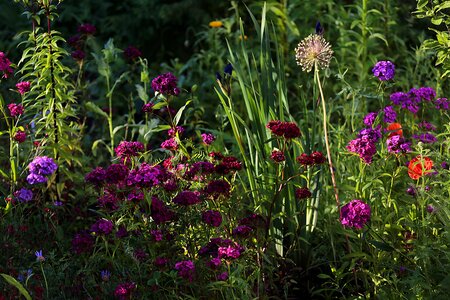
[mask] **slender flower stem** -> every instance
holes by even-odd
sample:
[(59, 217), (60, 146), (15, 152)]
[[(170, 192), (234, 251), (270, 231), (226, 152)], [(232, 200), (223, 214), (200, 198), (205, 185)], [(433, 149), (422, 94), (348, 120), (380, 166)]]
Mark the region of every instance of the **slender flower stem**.
[(43, 263), (41, 262), (40, 264), (42, 273), (44, 278), (46, 289), (47, 298), (49, 297), (49, 293), (48, 284), (45, 273), (43, 267)]
[(325, 101), (321, 85), (319, 74), (319, 69), (317, 64), (316, 62), (315, 69), (315, 79), (316, 79), (320, 94), (322, 104), (323, 112), (323, 122), (324, 136), (327, 154), (328, 160), (331, 176), (336, 202), (337, 209), (339, 214), (340, 214), (340, 204), (337, 186), (334, 172), (329, 143), (328, 137), (327, 122), (327, 115)]

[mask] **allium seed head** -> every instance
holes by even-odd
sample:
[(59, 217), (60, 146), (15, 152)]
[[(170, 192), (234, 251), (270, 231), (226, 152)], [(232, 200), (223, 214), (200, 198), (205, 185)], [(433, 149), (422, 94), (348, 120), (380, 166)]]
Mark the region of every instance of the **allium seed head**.
[(326, 68), (329, 66), (333, 53), (330, 45), (321, 35), (315, 34), (311, 34), (300, 42), (295, 50), (296, 56), (297, 64), (301, 66), (303, 71), (310, 72), (315, 65), (322, 69)]

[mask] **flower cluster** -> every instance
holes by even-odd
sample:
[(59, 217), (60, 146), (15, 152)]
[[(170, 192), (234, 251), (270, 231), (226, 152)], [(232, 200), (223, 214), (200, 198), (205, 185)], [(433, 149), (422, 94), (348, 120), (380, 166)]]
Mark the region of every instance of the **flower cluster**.
[(299, 128), (295, 123), (291, 122), (283, 122), (278, 120), (274, 120), (269, 122), (266, 126), (274, 135), (282, 137), (289, 139), (296, 138), (301, 136), (301, 133)]
[(153, 90), (156, 92), (166, 95), (175, 95), (175, 96), (179, 95), (180, 91), (180, 90), (177, 86), (178, 79), (171, 73), (169, 71), (168, 73), (162, 74), (153, 79), (151, 85)]
[(31, 190), (25, 188), (21, 188), (21, 189), (15, 192), (14, 195), (20, 202), (28, 202), (32, 200), (33, 198), (33, 194)]
[(375, 64), (375, 65), (372, 70), (374, 76), (378, 78), (381, 81), (386, 81), (391, 80), (394, 78), (395, 72), (395, 65), (390, 61), (380, 61)]
[(124, 55), (127, 60), (133, 61), (137, 59), (142, 56), (142, 52), (137, 48), (133, 46), (129, 45), (124, 51)]
[[(422, 87), (418, 89), (414, 88), (410, 89), (410, 91), (406, 93), (402, 92), (396, 92), (390, 95), (390, 99), (394, 105), (400, 106), (402, 109), (406, 109), (415, 114), (419, 111), (419, 104), (423, 101), (430, 102), (434, 100), (436, 96), (436, 92), (432, 88), (428, 87)], [(435, 105), (440, 107), (443, 101), (439, 101), (435, 100)]]
[(23, 104), (19, 104), (11, 103), (12, 104), (8, 104), (8, 108), (10, 112), (11, 117), (16, 117), (22, 115), (24, 113), (24, 109), (22, 105)]
[(96, 33), (96, 27), (93, 25), (89, 23), (85, 23), (80, 25), (79, 24), (78, 31), (80, 34), (93, 35)]
[(282, 151), (278, 150), (274, 149), (271, 154), (271, 158), (274, 162), (279, 163), (280, 163), (286, 160), (284, 153)]
[(296, 161), (300, 164), (305, 167), (316, 165), (319, 165), (325, 163), (326, 159), (322, 152), (317, 151), (313, 151), (309, 156), (307, 153), (303, 153), (296, 158)]
[(133, 282), (125, 282), (127, 283), (122, 283), (116, 286), (115, 290), (114, 291), (114, 296), (120, 300), (124, 300), (131, 299), (133, 291), (137, 288), (136, 284)]
[(144, 145), (140, 142), (133, 142), (123, 141), (115, 148), (115, 152), (118, 157), (122, 159), (122, 161), (129, 158), (134, 156), (138, 156), (140, 152), (141, 153), (144, 152)]
[(204, 144), (209, 145), (210, 145), (214, 142), (216, 138), (213, 134), (209, 133), (203, 133), (202, 135), (201, 133), (202, 140)]
[(6, 57), (5, 53), (0, 51), (0, 71), (4, 72), (3, 73), (3, 78), (8, 78), (13, 72), (12, 67), (11, 69), (11, 64), (10, 60)]
[(367, 222), (369, 222), (371, 215), (371, 211), (370, 206), (362, 201), (357, 199), (358, 200), (353, 200), (345, 205), (341, 209), (341, 213), (340, 220), (342, 225), (346, 227), (353, 227), (358, 229), (362, 229)]
[(16, 84), (16, 87), (18, 91), (21, 95), (23, 95), (30, 90), (31, 84), (30, 82), (26, 81), (24, 82), (20, 82)]
[(91, 226), (91, 232), (95, 233), (99, 235), (108, 235), (112, 232), (113, 228), (113, 224), (112, 221), (105, 219), (100, 219)]
[(193, 281), (195, 273), (195, 266), (192, 260), (186, 260), (185, 261), (181, 261), (176, 263), (174, 269), (178, 271), (178, 275), (181, 277), (190, 281)]
[(44, 176), (48, 176), (54, 173), (58, 167), (56, 163), (55, 163), (53, 159), (46, 156), (39, 156), (34, 158), (34, 159), (28, 166), (30, 174), (26, 177), (29, 184), (34, 184), (47, 182), (48, 178)]

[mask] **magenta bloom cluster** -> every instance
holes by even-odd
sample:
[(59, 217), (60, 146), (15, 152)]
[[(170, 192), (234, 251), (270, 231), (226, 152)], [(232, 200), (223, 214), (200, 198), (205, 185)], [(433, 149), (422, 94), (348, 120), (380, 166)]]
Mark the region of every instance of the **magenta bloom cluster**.
[(391, 80), (394, 78), (395, 74), (395, 65), (390, 61), (380, 61), (375, 64), (375, 65), (372, 70), (374, 76), (376, 77), (381, 81), (386, 81)]
[(170, 72), (167, 73), (163, 74), (162, 74), (153, 79), (151, 85), (153, 90), (156, 92), (166, 95), (179, 95), (180, 91), (180, 90), (177, 86), (178, 79)]
[(16, 84), (16, 87), (18, 91), (21, 95), (23, 95), (30, 90), (31, 84), (30, 82), (26, 81), (22, 82), (20, 82)]
[(58, 167), (54, 160), (52, 158), (45, 156), (39, 156), (34, 158), (34, 159), (28, 166), (30, 174), (26, 177), (29, 184), (35, 184), (47, 182), (48, 178), (46, 177), (54, 173)]
[(340, 221), (343, 226), (352, 228), (361, 229), (365, 226), (364, 225), (370, 221), (371, 214), (371, 210), (369, 205), (358, 199), (356, 199), (348, 203), (341, 208), (341, 212)]
[(4, 72), (3, 73), (3, 78), (8, 78), (13, 72), (12, 67), (11, 69), (11, 64), (10, 60), (6, 57), (5, 53), (0, 51), (0, 71)]
[(448, 109), (448, 104), (445, 98), (442, 98), (435, 100), (436, 96), (436, 93), (433, 88), (429, 87), (422, 87), (417, 89), (415, 88), (410, 89), (407, 93), (403, 92), (396, 92), (390, 95), (390, 99), (394, 105), (399, 106), (403, 109), (409, 110), (411, 113), (417, 114), (420, 108), (420, 103), (424, 101), (427, 102), (434, 102), (435, 106), (440, 108), (442, 106), (443, 109)]
[(16, 117), (22, 115), (24, 113), (24, 109), (22, 105), (20, 104), (10, 103), (12, 104), (8, 104), (8, 108), (12, 117)]
[(299, 128), (295, 123), (291, 122), (283, 122), (278, 120), (274, 120), (269, 122), (266, 126), (274, 135), (282, 137), (289, 139), (296, 138), (301, 136), (301, 133)]
[(123, 160), (125, 159), (129, 159), (130, 157), (137, 156), (141, 153), (144, 152), (144, 145), (140, 142), (135, 142), (123, 141), (115, 148), (115, 152), (117, 156)]

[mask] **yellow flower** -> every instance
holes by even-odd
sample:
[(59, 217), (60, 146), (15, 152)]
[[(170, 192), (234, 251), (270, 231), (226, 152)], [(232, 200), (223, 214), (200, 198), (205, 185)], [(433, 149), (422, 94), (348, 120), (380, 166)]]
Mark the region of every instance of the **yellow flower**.
[(220, 21), (211, 21), (209, 24), (210, 27), (215, 28), (222, 27), (223, 25), (224, 24)]

